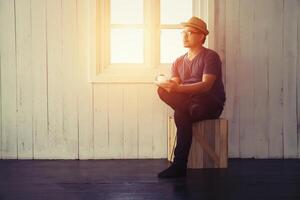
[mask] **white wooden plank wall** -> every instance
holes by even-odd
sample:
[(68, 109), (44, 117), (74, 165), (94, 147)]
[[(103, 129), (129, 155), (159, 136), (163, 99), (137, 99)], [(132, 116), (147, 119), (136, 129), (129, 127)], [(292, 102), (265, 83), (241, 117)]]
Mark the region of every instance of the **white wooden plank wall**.
[[(223, 22), (226, 25), (222, 25), (225, 29), (225, 35), (226, 39), (221, 39), (224, 37), (219, 37), (218, 42), (218, 47), (224, 50), (223, 46), (225, 46), (224, 59), (223, 57), (222, 63), (227, 67), (223, 67), (222, 72), (225, 77), (223, 80), (225, 80), (226, 100), (227, 101), (224, 114), (230, 121), (229, 132), (229, 155), (236, 157), (240, 157), (240, 144), (241, 140), (240, 135), (240, 124), (239, 120), (240, 110), (239, 82), (240, 78), (239, 54), (239, 49), (240, 43), (239, 36), (240, 38), (239, 29), (239, 0), (230, 0), (225, 2), (221, 0), (222, 4), (218, 5), (220, 12), (225, 13), (217, 17), (219, 18), (220, 27)], [(225, 21), (222, 19), (224, 15), (226, 15)], [(219, 32), (224, 32), (219, 27)]]
[(100, 84), (96, 84), (94, 87), (94, 124), (93, 128), (94, 132), (94, 152), (95, 158), (108, 158), (110, 157), (109, 152), (109, 137), (108, 116), (108, 85)]
[(78, 52), (78, 62), (79, 68), (78, 79), (75, 85), (78, 89), (78, 126), (78, 149), (78, 157), (82, 159), (89, 159), (94, 158), (94, 145), (93, 122), (93, 114), (94, 116), (93, 107), (93, 86), (87, 81), (88, 71), (88, 63), (89, 51), (86, 44), (88, 43), (89, 39), (89, 33), (85, 30), (89, 30), (88, 25), (89, 16), (88, 18), (89, 10), (89, 5), (86, 0), (77, 0), (77, 30)]
[(140, 85), (138, 87), (138, 111), (139, 109), (138, 116), (138, 129), (140, 133), (138, 137), (138, 151), (139, 155), (138, 156), (144, 155), (148, 158), (152, 158), (153, 130), (154, 125), (153, 122), (153, 113), (148, 111), (153, 111), (153, 105), (152, 101), (153, 97), (153, 93), (149, 91), (151, 90), (150, 86), (146, 86)]
[[(0, 159), (78, 159), (129, 158), (167, 158), (167, 116), (171, 110), (160, 101), (156, 93), (156, 86), (149, 84), (111, 84), (87, 83), (89, 55), (94, 48), (87, 45), (91, 35), (88, 23), (89, 17), (89, 2), (85, 0), (0, 0), (0, 68), (1, 94), (0, 121)], [(215, 0), (214, 31), (214, 38), (209, 40), (214, 42), (213, 46), (219, 53), (223, 62), (223, 75), (227, 96), (226, 106), (222, 116), (229, 120), (229, 156), (246, 158), (250, 157), (261, 158), (300, 158), (300, 131), (298, 127), (300, 120), (299, 80), (300, 72), (300, 2), (296, 0), (225, 0)], [(194, 6), (208, 6), (207, 0), (196, 0)], [(200, 11), (194, 14), (209, 17), (203, 10), (194, 9)]]
[(137, 85), (133, 84), (127, 86), (126, 87), (123, 94), (123, 103), (124, 107), (123, 111), (125, 115), (123, 119), (124, 141), (124, 157), (129, 158), (137, 158), (138, 156), (138, 122), (138, 89)]
[(166, 157), (167, 147), (165, 144), (167, 143), (167, 135), (165, 134), (167, 129), (167, 108), (158, 98), (156, 94), (156, 86), (149, 84), (95, 84), (94, 89), (94, 138), (95, 158), (161, 158)]
[(48, 137), (48, 118), (47, 113), (48, 109), (47, 104), (47, 63), (47, 41), (46, 34), (47, 36), (46, 21), (47, 14), (46, 5), (46, 0), (31, 0), (31, 14), (32, 40), (31, 45), (32, 50), (31, 55), (32, 69), (35, 73), (32, 73), (33, 79), (32, 78), (33, 96), (33, 107), (32, 116), (33, 122), (32, 126), (33, 128), (33, 157), (37, 159), (42, 159), (48, 157), (49, 146)]
[[(282, 40), (278, 40), (278, 37), (281, 38), (283, 37), (283, 14), (282, 9), (284, 5), (282, 0), (276, 0), (266, 7), (267, 11), (267, 17), (268, 19), (266, 23), (267, 32), (268, 36), (266, 42), (268, 49), (268, 58), (269, 96), (269, 103), (268, 108), (270, 117), (268, 122), (269, 126), (268, 131), (268, 156), (274, 158), (279, 158), (283, 157), (283, 120), (284, 116), (282, 115), (283, 111), (283, 70), (284, 66), (282, 57), (283, 53), (283, 44)], [(275, 31), (278, 34), (274, 34)], [(269, 0), (268, 3), (271, 3)]]
[[(237, 46), (233, 45), (238, 53), (235, 59), (236, 61), (236, 70), (238, 70), (239, 76), (237, 73), (238, 81), (249, 80), (254, 80), (254, 66), (253, 59), (254, 53), (253, 42), (253, 27), (254, 9), (254, 5), (251, 1), (243, 0), (240, 1), (236, 1), (238, 6), (235, 12), (239, 15), (235, 18), (240, 27), (236, 27), (236, 31), (239, 37), (239, 45)], [(239, 118), (244, 120), (239, 120), (239, 126), (240, 148), (238, 156), (245, 157), (253, 157), (255, 154), (255, 149), (252, 147), (255, 142), (255, 130), (253, 129), (254, 125), (254, 87), (252, 81), (244, 81), (242, 85), (237, 82), (235, 83), (239, 85)], [(234, 40), (231, 42), (235, 43)], [(228, 33), (230, 30), (228, 28)], [(240, 10), (238, 9), (240, 6)]]
[(30, 20), (31, 8), (27, 1), (17, 0), (15, 2), (15, 7), (16, 15), (15, 13), (16, 33), (16, 53), (17, 75), (17, 139), (18, 159), (27, 158), (33, 158), (32, 123), (33, 94), (32, 85), (33, 85), (31, 81), (33, 72), (32, 68), (31, 51), (31, 42), (32, 38), (31, 33), (31, 18)]
[(291, 0), (289, 1), (285, 0), (283, 6), (284, 11), (283, 18), (284, 22), (283, 29), (283, 67), (284, 65), (283, 74), (283, 127), (284, 135), (283, 139), (284, 155), (286, 157), (299, 157), (298, 150), (297, 152), (299, 133), (297, 135), (297, 87), (296, 83), (297, 79), (296, 73), (297, 67), (300, 63), (297, 63), (297, 54), (300, 49), (297, 49), (297, 40), (299, 40), (299, 33), (297, 33), (297, 21), (299, 13), (300, 8), (299, 6), (300, 2), (297, 0)]
[(270, 118), (268, 107), (269, 100), (269, 83), (268, 70), (269, 66), (268, 59), (268, 48), (266, 44), (268, 35), (267, 30), (267, 12), (265, 12), (267, 6), (267, 2), (263, 1), (255, 0), (254, 4), (255, 8), (254, 13), (254, 27), (257, 27), (254, 31), (254, 39), (256, 45), (253, 47), (256, 49), (254, 53), (254, 60), (256, 60), (256, 64), (254, 66), (254, 77), (253, 81), (254, 91), (254, 117), (255, 121), (254, 126), (254, 132), (256, 140), (255, 145), (256, 146), (255, 153), (256, 157), (268, 157), (268, 130), (269, 126), (267, 126)]
[(225, 117), (229, 119), (229, 156), (246, 158), (250, 157), (261, 158), (299, 158), (299, 131), (297, 125), (299, 113), (299, 108), (297, 105), (297, 85), (297, 67), (299, 67), (299, 30), (297, 33), (297, 24), (299, 24), (300, 1), (276, 0), (255, 1), (239, 0), (226, 0), (226, 37), (225, 41), (226, 45), (226, 81), (227, 103), (225, 111)]
[(17, 153), (17, 101), (17, 92), (16, 88), (17, 81), (16, 54), (15, 13), (15, 5), (14, 1), (6, 1), (0, 0), (0, 24), (1, 30), (6, 30), (1, 32), (0, 40), (1, 42), (1, 92), (2, 111), (1, 116), (2, 114), (1, 147), (1, 155), (3, 159), (16, 159), (18, 154)]

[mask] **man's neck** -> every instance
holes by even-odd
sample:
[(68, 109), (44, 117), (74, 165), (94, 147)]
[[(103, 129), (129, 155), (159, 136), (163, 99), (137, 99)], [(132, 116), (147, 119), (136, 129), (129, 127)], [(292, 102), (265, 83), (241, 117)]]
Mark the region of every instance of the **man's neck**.
[(191, 60), (196, 56), (202, 52), (204, 48), (203, 47), (202, 45), (199, 46), (194, 48), (190, 48), (188, 52), (188, 58)]

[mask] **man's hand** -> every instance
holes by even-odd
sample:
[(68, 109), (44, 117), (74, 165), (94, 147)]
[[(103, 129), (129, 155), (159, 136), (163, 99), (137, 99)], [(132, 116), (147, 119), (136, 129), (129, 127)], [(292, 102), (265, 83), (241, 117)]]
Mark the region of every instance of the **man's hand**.
[(179, 86), (177, 82), (172, 80), (169, 80), (163, 83), (159, 84), (159, 87), (161, 87), (167, 91), (168, 92), (176, 92)]

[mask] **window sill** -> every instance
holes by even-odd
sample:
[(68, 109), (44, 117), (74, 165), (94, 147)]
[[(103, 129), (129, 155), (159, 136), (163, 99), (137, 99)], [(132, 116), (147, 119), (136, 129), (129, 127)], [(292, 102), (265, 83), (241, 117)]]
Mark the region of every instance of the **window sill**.
[(104, 71), (98, 74), (94, 73), (90, 74), (89, 81), (91, 83), (139, 83), (154, 84), (155, 78), (155, 77), (160, 74), (164, 74), (167, 76), (171, 75), (170, 74), (170, 65), (163, 65), (156, 68), (147, 68), (141, 69), (129, 67), (123, 68), (116, 68), (110, 67)]

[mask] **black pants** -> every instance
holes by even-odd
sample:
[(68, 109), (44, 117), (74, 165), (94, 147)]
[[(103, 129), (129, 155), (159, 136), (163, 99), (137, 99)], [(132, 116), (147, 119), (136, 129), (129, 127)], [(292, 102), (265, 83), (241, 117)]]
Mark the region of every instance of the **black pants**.
[(206, 93), (194, 95), (190, 95), (182, 93), (170, 92), (170, 93), (163, 89), (159, 87), (158, 92), (160, 99), (174, 109), (174, 118), (177, 129), (177, 142), (174, 154), (174, 164), (183, 167), (187, 166), (189, 151), (191, 146), (192, 140), (192, 128), (193, 122), (195, 122), (207, 119), (214, 119), (219, 118), (223, 110), (223, 104), (210, 95)]

